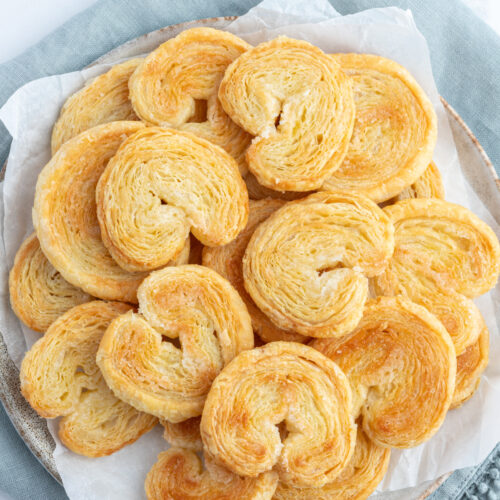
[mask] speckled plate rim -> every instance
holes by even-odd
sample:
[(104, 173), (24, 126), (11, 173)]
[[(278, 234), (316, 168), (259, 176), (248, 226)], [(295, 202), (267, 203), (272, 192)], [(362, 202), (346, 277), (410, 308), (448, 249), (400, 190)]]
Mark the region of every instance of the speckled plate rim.
[[(48, 430), (47, 423), (35, 413), (20, 394), (19, 371), (9, 356), (0, 331), (0, 399), (14, 427), (32, 453), (55, 479), (62, 484), (53, 456), (55, 445), (54, 441)], [(461, 162), (466, 177), (470, 180), (472, 175), (474, 181), (473, 186), (496, 219), (500, 224), (500, 180), (491, 161), (475, 136), (459, 115), (447, 101), (441, 97), (442, 102), (447, 112), (460, 159), (464, 156), (460, 153), (459, 143), (463, 145), (462, 153), (467, 152), (477, 158), (478, 164), (468, 168)], [(94, 61), (88, 67), (104, 63), (110, 63), (149, 52), (161, 43), (175, 36), (180, 32), (189, 28), (207, 26), (222, 29), (238, 17), (218, 17), (203, 19), (171, 25), (135, 38), (115, 48)], [(452, 473), (447, 473), (430, 484), (415, 498), (424, 499), (437, 489)], [(6, 163), (0, 173), (0, 180), (3, 179)], [(8, 293), (4, 298), (8, 301)], [(476, 166), (480, 170), (479, 175)]]

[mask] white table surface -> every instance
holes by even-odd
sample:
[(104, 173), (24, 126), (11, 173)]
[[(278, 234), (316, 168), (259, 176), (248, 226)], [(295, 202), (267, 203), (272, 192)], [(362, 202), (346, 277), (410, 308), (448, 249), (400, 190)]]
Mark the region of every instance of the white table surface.
[[(29, 47), (36, 43), (71, 17), (81, 11), (95, 3), (98, 0), (0, 0), (0, 64), (20, 54)], [(500, 0), (462, 0), (467, 4), (492, 27), (500, 34)]]

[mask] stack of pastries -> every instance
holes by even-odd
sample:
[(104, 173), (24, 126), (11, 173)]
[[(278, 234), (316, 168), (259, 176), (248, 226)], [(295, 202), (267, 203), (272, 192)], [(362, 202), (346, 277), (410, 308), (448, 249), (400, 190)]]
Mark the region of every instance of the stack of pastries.
[(59, 438), (71, 451), (92, 457), (108, 455), (138, 439), (159, 423), (171, 447), (161, 454), (144, 481), (148, 499), (361, 499), (369, 496), (387, 471), (391, 448), (415, 447), (434, 436), (448, 412), (472, 396), (488, 361), (488, 329), (473, 299), (494, 287), (500, 271), (500, 245), (493, 231), (466, 208), (445, 201), (441, 175), (432, 160), (438, 124), (433, 106), (414, 78), (394, 61), (368, 54), (326, 54), (307, 42), (280, 37), (253, 47), (231, 33), (205, 28), (187, 29), (146, 56), (114, 66), (67, 100), (52, 131), (52, 158), (39, 173), (33, 211), (35, 233), (21, 245), (9, 277), (12, 308), (26, 325), (44, 334), (26, 354), (20, 372), (22, 393), (41, 417), (59, 418)]

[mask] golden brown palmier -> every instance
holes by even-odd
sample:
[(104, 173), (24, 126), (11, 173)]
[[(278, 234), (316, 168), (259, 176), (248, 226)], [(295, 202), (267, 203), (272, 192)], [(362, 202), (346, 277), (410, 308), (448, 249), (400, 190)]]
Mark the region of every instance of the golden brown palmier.
[(269, 318), (259, 309), (246, 291), (244, 286), (242, 264), (244, 254), (249, 241), (256, 228), (273, 213), (284, 205), (284, 201), (272, 199), (265, 199), (258, 201), (250, 200), (250, 209), (248, 222), (244, 230), (230, 243), (221, 247), (203, 249), (202, 264), (215, 270), (230, 282), (239, 293), (246, 305), (250, 315), (254, 332), (265, 342), (283, 340), (305, 342), (307, 337), (283, 330), (273, 324)]
[(468, 298), (484, 293), (495, 285), (500, 269), (500, 246), (492, 229), (466, 208), (438, 199), (407, 199), (385, 208), (385, 212), (393, 221), (395, 228), (395, 251), (390, 263), (384, 273), (374, 279), (375, 291), (381, 295), (405, 294), (415, 302), (425, 306), (441, 320), (451, 335), (458, 355), (477, 340), (482, 327), (482, 319), (474, 303)]
[(438, 168), (434, 162), (431, 162), (420, 177), (410, 186), (401, 192), (394, 198), (394, 202), (410, 198), (436, 198), (443, 199), (445, 198), (445, 194), (443, 182), (441, 174)]
[[(337, 365), (317, 351), (307, 346), (293, 342), (273, 342), (261, 347), (239, 354), (215, 379), (207, 397), (201, 420), (201, 433), (206, 456), (212, 457), (215, 463), (239, 475), (253, 477), (272, 469), (278, 473), (281, 482), (293, 486), (321, 486), (334, 480), (349, 462), (355, 446), (356, 428), (352, 415), (351, 394), (347, 378)], [(285, 437), (280, 436), (279, 423), (286, 424)]]
[(227, 68), (219, 88), (219, 98), (224, 109), (233, 120), (255, 137), (246, 154), (248, 166), (260, 184), (278, 191), (307, 191), (319, 188), (342, 163), (347, 150), (354, 122), (354, 101), (350, 80), (331, 57), (309, 43), (281, 36), (246, 51)]
[[(214, 271), (203, 266), (185, 265), (176, 267), (170, 267), (151, 273), (140, 286), (138, 292), (140, 314), (130, 312), (119, 317), (111, 323), (102, 340), (97, 357), (97, 362), (109, 386), (117, 396), (138, 409), (175, 423), (201, 415), (205, 399), (214, 378), (240, 351), (253, 348), (253, 334), (250, 317), (242, 300), (229, 282)], [(180, 349), (170, 341), (179, 338)]]
[[(175, 37), (165, 42), (149, 54), (131, 77), (129, 84), (132, 103), (137, 114), (145, 121), (155, 125), (177, 128), (190, 132), (224, 148), (237, 162), (243, 175), (246, 171), (245, 152), (251, 141), (251, 136), (235, 124), (223, 110), (217, 96), (220, 81), (228, 65), (252, 46), (231, 33), (209, 28), (192, 28), (184, 31)], [(201, 110), (203, 102), (205, 109)]]
[(162, 266), (177, 257), (191, 231), (202, 244), (208, 246), (217, 246), (231, 242), (245, 226), (248, 215), (248, 194), (235, 162), (224, 150), (190, 133), (156, 127), (148, 127), (140, 130), (125, 141), (108, 164), (99, 181), (96, 192), (97, 210), (103, 241), (115, 260), (121, 267), (130, 271), (151, 270)]
[(379, 56), (367, 54), (336, 54), (331, 56), (351, 79), (353, 85), (356, 116), (354, 127), (347, 153), (342, 164), (322, 186), (326, 189), (341, 189), (365, 195), (377, 202), (385, 201), (397, 195), (416, 181), (423, 173), (431, 161), (437, 137), (437, 117), (431, 102), (411, 74), (396, 62)]
[(358, 427), (356, 445), (353, 455), (349, 463), (335, 480), (319, 488), (295, 488), (279, 483), (272, 500), (364, 500), (370, 496), (385, 475), (389, 464), (390, 454), (390, 449), (376, 445), (366, 435), (362, 429)]
[(201, 461), (193, 451), (177, 448), (172, 448), (159, 455), (158, 460), (147, 475), (145, 489), (148, 500), (257, 500), (271, 500), (277, 484), (277, 475), (272, 472), (264, 473), (255, 478), (243, 478), (233, 474), (226, 474), (220, 478), (203, 468)]
[(483, 322), (483, 327), (479, 336), (475, 343), (467, 347), (461, 355), (457, 357), (457, 372), (454, 396), (451, 404), (451, 408), (456, 408), (460, 406), (470, 398), (479, 386), (481, 376), (488, 364), (489, 358), (489, 332), (487, 327)]
[(98, 125), (116, 121), (138, 119), (132, 107), (129, 97), (128, 80), (143, 59), (132, 59), (114, 66), (104, 74), (98, 76), (90, 81), (79, 91), (68, 98), (62, 108), (58, 119), (53, 127), (51, 143), (52, 154), (55, 154), (62, 144), (80, 133)]
[(201, 417), (194, 417), (178, 423), (173, 423), (166, 420), (161, 420), (161, 424), (164, 428), (164, 432), (163, 437), (171, 446), (196, 451), (201, 451), (203, 447), (200, 432), (200, 425)]
[(380, 297), (367, 303), (361, 321), (352, 333), (341, 339), (316, 339), (310, 344), (338, 364), (348, 377), (353, 394), (354, 416), (361, 416), (364, 430), (370, 439), (380, 446), (403, 448), (417, 446), (430, 438), (439, 429), (451, 404), (455, 385), (456, 367), (456, 355), (450, 336), (439, 320), (425, 309), (402, 296), (394, 297)]
[(60, 316), (68, 310), (77, 305), (90, 301), (91, 297), (81, 290), (68, 283), (50, 263), (42, 252), (36, 235), (32, 234), (21, 245), (16, 255), (14, 263), (9, 275), (9, 288), (11, 305), (16, 315), (30, 328), (39, 332), (45, 332), (50, 325)]
[(368, 292), (368, 277), (380, 274), (389, 262), (394, 248), (394, 231), (391, 221), (374, 202), (362, 196), (338, 192), (323, 192), (313, 194), (304, 199), (288, 203), (271, 216), (256, 229), (247, 247), (243, 261), (243, 273), (246, 289), (256, 304), (275, 324), (283, 329), (315, 337), (341, 336), (352, 330), (360, 320)]
[(115, 397), (104, 381), (95, 359), (98, 346), (104, 332), (113, 319), (129, 310), (131, 306), (116, 302), (92, 301), (72, 308), (56, 320), (41, 339), (37, 341), (27, 353), (22, 363), (20, 374), (22, 393), (39, 415), (46, 418), (62, 417), (59, 423), (59, 437), (68, 448), (77, 453), (91, 457), (108, 455), (135, 441), (156, 424), (156, 418), (139, 412)]
[(131, 121), (122, 121), (97, 126), (75, 137), (63, 145), (42, 170), (37, 181), (33, 214), (33, 221), (42, 250), (50, 262), (68, 282), (92, 295), (103, 299), (136, 302), (136, 291), (145, 274), (125, 272), (113, 259), (102, 242), (96, 212), (95, 187), (108, 162), (125, 138), (144, 127), (143, 123)]

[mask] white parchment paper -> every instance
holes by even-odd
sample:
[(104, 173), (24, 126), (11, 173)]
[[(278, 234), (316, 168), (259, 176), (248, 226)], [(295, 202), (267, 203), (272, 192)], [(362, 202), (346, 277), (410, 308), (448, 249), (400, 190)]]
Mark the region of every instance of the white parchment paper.
[[(311, 42), (327, 52), (355, 52), (374, 53), (393, 59), (406, 67), (414, 76), (432, 100), (438, 115), (438, 139), (434, 159), (443, 174), (447, 199), (466, 206), (491, 225), (499, 237), (500, 228), (463, 176), (446, 115), (433, 80), (427, 44), (416, 28), (411, 13), (396, 8), (374, 9), (348, 16), (340, 16), (326, 0), (266, 0), (231, 24), (228, 30), (255, 44), (282, 34)], [(53, 124), (65, 99), (91, 78), (109, 69), (109, 65), (99, 65), (83, 71), (36, 80), (19, 89), (0, 110), (0, 117), (13, 137), (5, 179), (1, 185), (0, 208), (0, 229), (2, 233), (0, 244), (0, 328), (11, 356), (18, 367), (26, 349), (40, 336), (21, 324), (10, 309), (8, 294), (8, 273), (19, 245), (33, 230), (31, 215), (35, 186), (38, 174), (50, 157), (50, 135)], [(485, 318), (491, 333), (491, 363), (474, 398), (461, 408), (450, 412), (439, 432), (428, 442), (414, 449), (393, 452), (389, 471), (377, 491), (392, 491), (415, 486), (455, 469), (479, 463), (500, 439), (498, 420), (500, 409), (500, 341), (495, 312), (500, 310), (500, 286), (476, 301)], [(57, 439), (57, 422), (50, 422), (49, 427), (57, 444), (54, 457), (69, 497), (75, 500), (94, 498), (114, 500), (134, 500), (144, 497), (143, 486), (145, 475), (155, 461), (158, 453), (167, 447), (158, 428), (144, 436), (140, 440), (109, 457), (90, 459), (71, 453)], [(412, 494), (405, 490), (404, 497), (411, 498)]]

